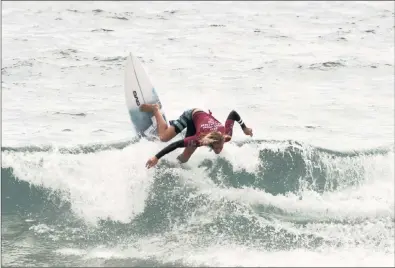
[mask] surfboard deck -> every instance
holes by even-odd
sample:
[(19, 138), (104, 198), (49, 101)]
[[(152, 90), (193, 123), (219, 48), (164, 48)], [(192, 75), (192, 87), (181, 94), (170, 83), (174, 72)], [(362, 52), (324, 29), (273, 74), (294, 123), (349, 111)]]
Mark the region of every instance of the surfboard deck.
[(161, 113), (167, 123), (167, 120), (163, 108), (158, 95), (147, 74), (141, 62), (137, 57), (130, 53), (126, 59), (125, 72), (125, 95), (127, 107), (131, 121), (138, 135), (150, 139), (159, 139), (156, 121), (152, 113), (141, 112), (139, 108), (141, 104), (159, 104)]

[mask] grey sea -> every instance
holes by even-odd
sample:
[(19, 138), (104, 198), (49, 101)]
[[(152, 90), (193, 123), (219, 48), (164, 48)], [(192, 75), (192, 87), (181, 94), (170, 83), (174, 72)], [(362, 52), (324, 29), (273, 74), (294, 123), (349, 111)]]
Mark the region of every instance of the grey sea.
[[(49, 1), (31, 2), (8, 1), (2, 3), (2, 110), (1, 226), (2, 266), (37, 267), (62, 266), (128, 267), (139, 266), (314, 266), (394, 266), (394, 1), (335, 2), (325, 1), (197, 2)], [(185, 109), (196, 107), (211, 111), (222, 123), (234, 108), (254, 133), (253, 137), (245, 136), (236, 123), (232, 140), (218, 156), (206, 148), (199, 148), (188, 163), (181, 165), (175, 160), (180, 150), (165, 156), (155, 168), (147, 170), (144, 163), (168, 143), (138, 139), (129, 117), (124, 94), (125, 60), (130, 51), (140, 59), (159, 95), (168, 119), (177, 119)]]

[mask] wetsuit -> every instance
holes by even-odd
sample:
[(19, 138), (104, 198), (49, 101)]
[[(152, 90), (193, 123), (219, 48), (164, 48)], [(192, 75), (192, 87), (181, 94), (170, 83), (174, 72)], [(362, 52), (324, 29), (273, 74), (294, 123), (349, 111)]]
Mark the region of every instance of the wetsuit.
[[(192, 147), (200, 147), (201, 145), (199, 138), (203, 134), (208, 133), (213, 131), (217, 131), (227, 135), (231, 137), (233, 132), (233, 127), (235, 120), (239, 123), (242, 129), (246, 129), (246, 126), (241, 118), (237, 112), (233, 110), (228, 116), (224, 126), (215, 118), (210, 114), (202, 111), (198, 111), (194, 113), (192, 117), (193, 124), (195, 131), (194, 135), (188, 136), (188, 130), (185, 138), (172, 143), (163, 149), (155, 155), (158, 160), (163, 156), (171, 152), (177, 148)], [(226, 142), (230, 141), (231, 138), (227, 138)]]

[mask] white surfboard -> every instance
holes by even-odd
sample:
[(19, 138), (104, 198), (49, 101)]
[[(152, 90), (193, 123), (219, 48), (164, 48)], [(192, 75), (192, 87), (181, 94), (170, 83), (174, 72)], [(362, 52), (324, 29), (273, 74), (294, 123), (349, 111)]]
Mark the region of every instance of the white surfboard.
[(130, 117), (136, 131), (140, 136), (150, 138), (158, 138), (157, 125), (152, 113), (141, 112), (139, 109), (140, 105), (145, 103), (150, 104), (158, 103), (161, 108), (161, 112), (166, 122), (167, 122), (162, 105), (159, 99), (158, 95), (142, 65), (139, 59), (131, 54), (126, 59), (125, 74), (125, 92), (126, 102)]

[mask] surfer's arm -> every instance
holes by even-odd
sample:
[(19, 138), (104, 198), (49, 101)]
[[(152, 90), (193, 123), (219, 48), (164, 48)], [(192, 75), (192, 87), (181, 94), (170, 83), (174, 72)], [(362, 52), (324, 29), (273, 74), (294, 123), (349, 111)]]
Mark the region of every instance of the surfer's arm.
[(183, 139), (178, 141), (177, 141), (170, 144), (163, 149), (154, 156), (158, 159), (159, 159), (165, 155), (173, 151), (178, 148), (182, 148), (185, 147), (184, 141)]
[(226, 141), (230, 141), (231, 137), (232, 137), (233, 131), (234, 122), (236, 121), (241, 127), (243, 131), (246, 129), (247, 129), (247, 127), (243, 121), (238, 113), (234, 110), (232, 110), (229, 114), (226, 120), (225, 125), (225, 134), (229, 136), (228, 140)]
[(165, 155), (173, 151), (178, 148), (191, 147), (199, 147), (199, 143), (197, 137), (198, 136), (192, 136), (179, 140), (170, 144), (155, 155), (156, 158), (159, 159)]

